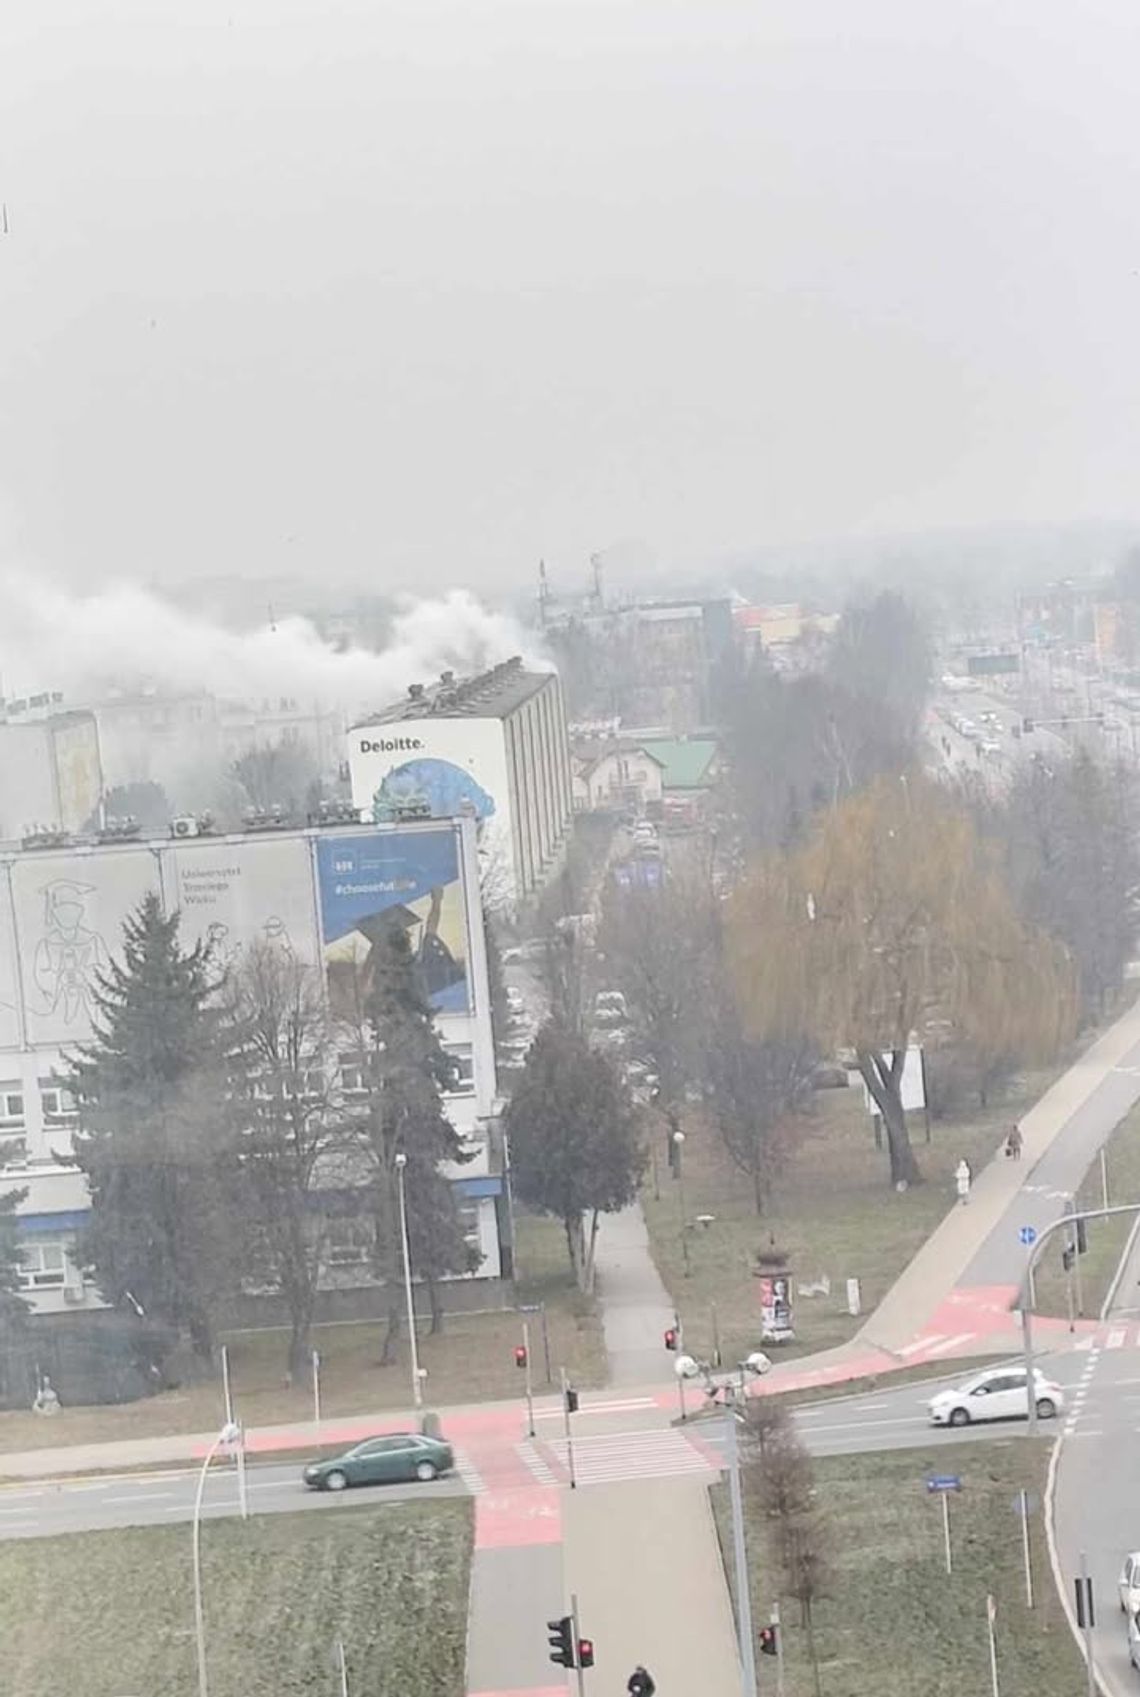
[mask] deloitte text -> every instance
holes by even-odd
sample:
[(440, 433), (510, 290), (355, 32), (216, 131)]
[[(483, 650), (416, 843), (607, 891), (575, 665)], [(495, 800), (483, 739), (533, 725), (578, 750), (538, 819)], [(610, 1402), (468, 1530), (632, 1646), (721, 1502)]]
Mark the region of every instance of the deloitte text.
[(359, 746), (361, 753), (385, 753), (421, 750), (423, 746), (421, 739), (408, 737), (396, 737), (388, 739), (382, 738), (374, 741), (362, 739)]

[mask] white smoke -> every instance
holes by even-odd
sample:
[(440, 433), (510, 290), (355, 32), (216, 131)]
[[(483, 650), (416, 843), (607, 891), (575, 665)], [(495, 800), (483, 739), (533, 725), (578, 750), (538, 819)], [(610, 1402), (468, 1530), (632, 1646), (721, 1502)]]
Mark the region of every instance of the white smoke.
[(21, 572), (0, 572), (0, 693), (7, 697), (58, 690), (70, 706), (91, 705), (110, 695), (148, 690), (162, 694), (207, 693), (222, 699), (256, 703), (288, 696), (307, 708), (362, 714), (401, 695), (413, 681), (430, 682), (444, 669), (463, 676), (517, 654), (543, 667), (534, 639), (510, 618), (487, 609), (465, 590), (406, 605), (394, 619), (391, 642), (380, 654), (359, 647), (341, 651), (323, 640), (307, 619), (290, 617), (253, 632), (239, 633), (185, 612), (140, 587), (122, 583), (83, 597)]

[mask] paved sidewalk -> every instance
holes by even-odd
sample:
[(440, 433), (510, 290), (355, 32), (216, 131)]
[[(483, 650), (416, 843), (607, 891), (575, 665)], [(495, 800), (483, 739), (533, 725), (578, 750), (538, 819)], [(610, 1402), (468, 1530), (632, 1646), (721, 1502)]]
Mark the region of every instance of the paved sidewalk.
[(595, 1643), (597, 1673), (586, 1676), (590, 1690), (619, 1694), (635, 1664), (644, 1663), (663, 1697), (739, 1697), (740, 1677), (732, 1612), (705, 1482), (675, 1480), (608, 1485), (568, 1493), (564, 1506), (564, 1554), (567, 1591), (578, 1594), (582, 1629)]
[(1021, 1161), (1006, 1160), (1000, 1148), (988, 1165), (976, 1174), (967, 1205), (954, 1207), (897, 1279), (855, 1340), (861, 1352), (872, 1346), (897, 1355), (918, 1337), (959, 1286), (977, 1289), (979, 1309), (996, 1300), (1007, 1308), (1025, 1264), (1026, 1252), (1016, 1237), (1019, 1222), (1041, 1227), (1062, 1214), (1065, 1194), (1076, 1189), (1083, 1174), (1118, 1123), (1140, 1097), (1140, 1001), (1130, 1009), (1061, 1076), (1019, 1122), (1024, 1139)]
[(640, 1204), (634, 1204), (620, 1212), (601, 1218), (596, 1249), (596, 1295), (600, 1305), (611, 1381), (615, 1385), (639, 1385), (672, 1380), (672, 1357), (663, 1350), (663, 1333), (674, 1324), (674, 1308), (651, 1257), (648, 1235)]

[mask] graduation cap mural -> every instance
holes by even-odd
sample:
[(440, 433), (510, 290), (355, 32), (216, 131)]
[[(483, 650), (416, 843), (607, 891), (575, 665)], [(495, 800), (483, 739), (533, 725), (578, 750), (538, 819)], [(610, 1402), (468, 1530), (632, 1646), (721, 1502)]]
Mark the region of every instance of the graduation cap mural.
[(47, 1012), (59, 1016), (66, 1025), (85, 1025), (92, 1015), (99, 975), (106, 971), (111, 961), (103, 936), (87, 924), (87, 900), (94, 887), (73, 879), (57, 878), (42, 887), (44, 932), (35, 945), (32, 967), (33, 982)]

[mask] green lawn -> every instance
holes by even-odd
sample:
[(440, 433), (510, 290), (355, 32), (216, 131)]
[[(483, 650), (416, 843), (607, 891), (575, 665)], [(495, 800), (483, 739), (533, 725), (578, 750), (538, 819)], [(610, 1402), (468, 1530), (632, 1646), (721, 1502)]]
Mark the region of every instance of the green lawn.
[[(793, 1147), (766, 1214), (756, 1215), (748, 1185), (728, 1162), (714, 1132), (690, 1116), (684, 1148), (684, 1211), (688, 1221), (689, 1271), (682, 1256), (680, 1185), (668, 1175), (660, 1136), (657, 1161), (644, 1187), (643, 1200), (655, 1261), (684, 1319), (686, 1347), (699, 1355), (711, 1350), (715, 1323), (725, 1359), (734, 1361), (758, 1343), (758, 1305), (752, 1268), (758, 1251), (774, 1242), (789, 1255), (796, 1285), (830, 1277), (830, 1297), (798, 1298), (795, 1307), (796, 1344), (785, 1348), (788, 1354), (819, 1351), (846, 1341), (863, 1322), (846, 1313), (846, 1279), (859, 1278), (865, 1318), (954, 1202), (953, 1168), (964, 1153), (976, 1172), (1000, 1146), (1010, 1123), (1045, 1086), (1045, 1078), (1029, 1078), (1004, 1102), (961, 1123), (935, 1123), (929, 1145), (919, 1116), (911, 1130), (926, 1182), (900, 1195), (889, 1188), (885, 1153), (877, 1150), (859, 1089), (817, 1092), (811, 1113), (792, 1124)], [(707, 1227), (692, 1224), (701, 1213), (715, 1216)]]
[[(956, 1697), (991, 1691), (986, 1616), (986, 1593), (995, 1596), (998, 1668), (1001, 1697), (1070, 1697), (1084, 1689), (1084, 1671), (1054, 1589), (1046, 1553), (1041, 1508), (1049, 1445), (1018, 1437), (986, 1443), (825, 1459), (815, 1462), (815, 1484), (825, 1521), (830, 1582), (814, 1613), (823, 1697)], [(750, 1492), (748, 1533), (755, 1631), (767, 1622), (776, 1593), (776, 1568)], [(815, 1689), (797, 1604), (781, 1597), (788, 1697), (810, 1697)], [(964, 1489), (951, 1500), (953, 1574), (945, 1574), (941, 1510), (923, 1484), (929, 1472), (960, 1474)], [(1038, 1506), (1029, 1519), (1036, 1606), (1026, 1607), (1020, 1523), (1013, 1504), (1022, 1486), (1030, 1489)], [(725, 1486), (714, 1491), (718, 1524), (731, 1573), (731, 1546)], [(774, 1661), (759, 1657), (761, 1690), (775, 1691)]]
[[(1134, 1217), (1119, 1216), (1102, 1221), (1090, 1221), (1087, 1225), (1088, 1250), (1079, 1262), (1080, 1288), (1084, 1315), (1098, 1317), (1134, 1222)], [(1110, 1206), (1140, 1200), (1140, 1107), (1135, 1108), (1117, 1127), (1105, 1148)], [(1035, 1279), (1037, 1312), (1063, 1316), (1068, 1314), (1067, 1278), (1061, 1264), (1063, 1234), (1059, 1234), (1044, 1248)], [(1076, 1196), (1077, 1208), (1102, 1206), (1102, 1179), (1099, 1158), (1092, 1163)], [(1074, 1270), (1074, 1308), (1078, 1305)]]
[[(0, 1412), (0, 1452), (211, 1430), (225, 1415), (219, 1378), (129, 1405), (66, 1409), (60, 1418), (48, 1421), (24, 1412)], [(570, 1276), (561, 1229), (557, 1222), (523, 1216), (518, 1219), (518, 1302), (545, 1302), (554, 1380), (562, 1364), (583, 1389), (605, 1383), (607, 1369), (601, 1326), (593, 1304), (579, 1295)], [(422, 1324), (419, 1335), (420, 1362), (427, 1369), (426, 1394), (429, 1406), (511, 1398), (519, 1394), (520, 1380), (512, 1352), (521, 1339), (522, 1316), (512, 1310), (447, 1316), (442, 1334), (433, 1338)], [(317, 1327), (313, 1340), (320, 1353), (322, 1416), (327, 1419), (410, 1407), (411, 1393), (406, 1339), (402, 1339), (394, 1364), (379, 1367), (383, 1321)], [(284, 1383), (286, 1332), (232, 1334), (228, 1340), (231, 1380), (237, 1411), (248, 1428), (312, 1420), (312, 1380), (291, 1387)], [(540, 1319), (530, 1315), (536, 1391), (546, 1390)]]
[[(400, 1697), (459, 1697), (465, 1688), (465, 1650), (471, 1531), (469, 1504), (438, 1501), (315, 1513), (209, 1521), (202, 1528), (204, 1610), (211, 1697), (289, 1697), (339, 1691), (334, 1661), (336, 1639), (344, 1641), (352, 1693), (398, 1693)], [(0, 1589), (5, 1599), (3, 1690), (12, 1697), (193, 1697), (197, 1692), (189, 1527), (182, 1525), (0, 1543)]]

